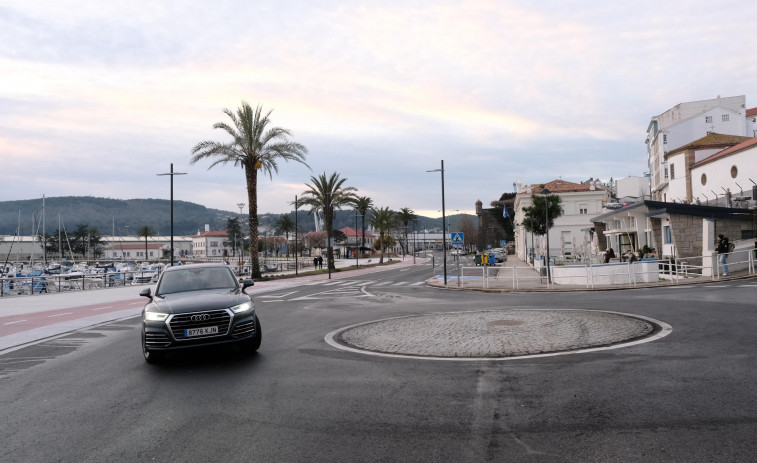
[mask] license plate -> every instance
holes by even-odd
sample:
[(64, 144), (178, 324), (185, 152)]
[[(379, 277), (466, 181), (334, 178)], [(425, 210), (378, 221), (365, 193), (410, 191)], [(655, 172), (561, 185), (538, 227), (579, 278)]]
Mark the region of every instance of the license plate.
[(191, 337), (218, 334), (218, 326), (212, 326), (210, 327), (206, 327), (190, 329), (185, 329), (184, 331), (185, 337)]

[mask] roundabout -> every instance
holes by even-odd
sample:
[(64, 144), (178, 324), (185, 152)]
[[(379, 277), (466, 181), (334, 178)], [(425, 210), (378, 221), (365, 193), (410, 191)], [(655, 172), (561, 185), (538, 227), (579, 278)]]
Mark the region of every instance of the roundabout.
[(663, 322), (645, 317), (605, 311), (550, 309), (508, 308), (506, 309), (440, 313), (384, 319), (341, 328), (326, 335), (325, 341), (336, 348), (364, 354), (434, 360), (505, 360), (578, 353), (617, 348), (656, 340), (670, 333), (673, 329)]

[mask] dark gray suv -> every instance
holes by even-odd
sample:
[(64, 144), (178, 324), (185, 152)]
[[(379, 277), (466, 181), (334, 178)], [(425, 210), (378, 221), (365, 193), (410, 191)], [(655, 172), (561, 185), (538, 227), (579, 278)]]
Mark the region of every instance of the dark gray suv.
[(224, 264), (195, 264), (168, 268), (160, 275), (154, 295), (149, 288), (142, 290), (139, 295), (149, 298), (142, 311), (142, 348), (145, 360), (150, 363), (161, 361), (165, 353), (173, 350), (229, 343), (236, 343), (245, 350), (252, 352), (257, 351), (261, 343), (262, 335), (260, 323), (254, 309), (254, 303), (245, 290), (254, 284), (252, 280), (246, 280), (240, 285), (229, 266)]

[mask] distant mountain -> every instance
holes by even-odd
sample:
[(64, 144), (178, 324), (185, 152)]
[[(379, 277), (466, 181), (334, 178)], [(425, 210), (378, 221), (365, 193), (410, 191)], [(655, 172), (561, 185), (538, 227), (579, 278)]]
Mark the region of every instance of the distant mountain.
[[(108, 198), (70, 196), (45, 198), (45, 231), (50, 234), (58, 229), (59, 217), (63, 228), (67, 231), (72, 231), (79, 225), (86, 225), (90, 228), (95, 228), (104, 236), (114, 235), (118, 236), (133, 235), (143, 226), (149, 226), (163, 237), (170, 233), (170, 201), (161, 199), (132, 199), (124, 200)], [(246, 225), (247, 216), (230, 211), (209, 208), (190, 202), (174, 200), (174, 234), (178, 236), (194, 235), (209, 225), (211, 230), (224, 230), (228, 217), (241, 217)], [(20, 223), (20, 235), (42, 234), (42, 198), (32, 200), (0, 201), (0, 235), (14, 235)], [(334, 228), (355, 227), (355, 215), (353, 210), (336, 211)], [(313, 216), (301, 208), (297, 218), (300, 230), (306, 232), (315, 230)], [(420, 217), (415, 230), (442, 228), (441, 218)], [(283, 214), (258, 214), (261, 231), (273, 229), (275, 221)], [(446, 217), (453, 228), (463, 214)], [(288, 214), (294, 220), (294, 210)], [(361, 222), (358, 217), (358, 229)]]

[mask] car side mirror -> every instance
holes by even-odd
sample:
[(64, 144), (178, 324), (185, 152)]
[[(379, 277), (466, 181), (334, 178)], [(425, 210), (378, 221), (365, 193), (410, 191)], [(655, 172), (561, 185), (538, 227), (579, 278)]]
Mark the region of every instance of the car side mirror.
[(151, 288), (147, 287), (149, 288), (144, 288), (144, 289), (140, 291), (139, 295), (143, 297), (153, 298), (152, 297)]
[(242, 291), (245, 292), (245, 290), (249, 287), (254, 286), (254, 281), (251, 279), (245, 279), (243, 282), (242, 287)]

